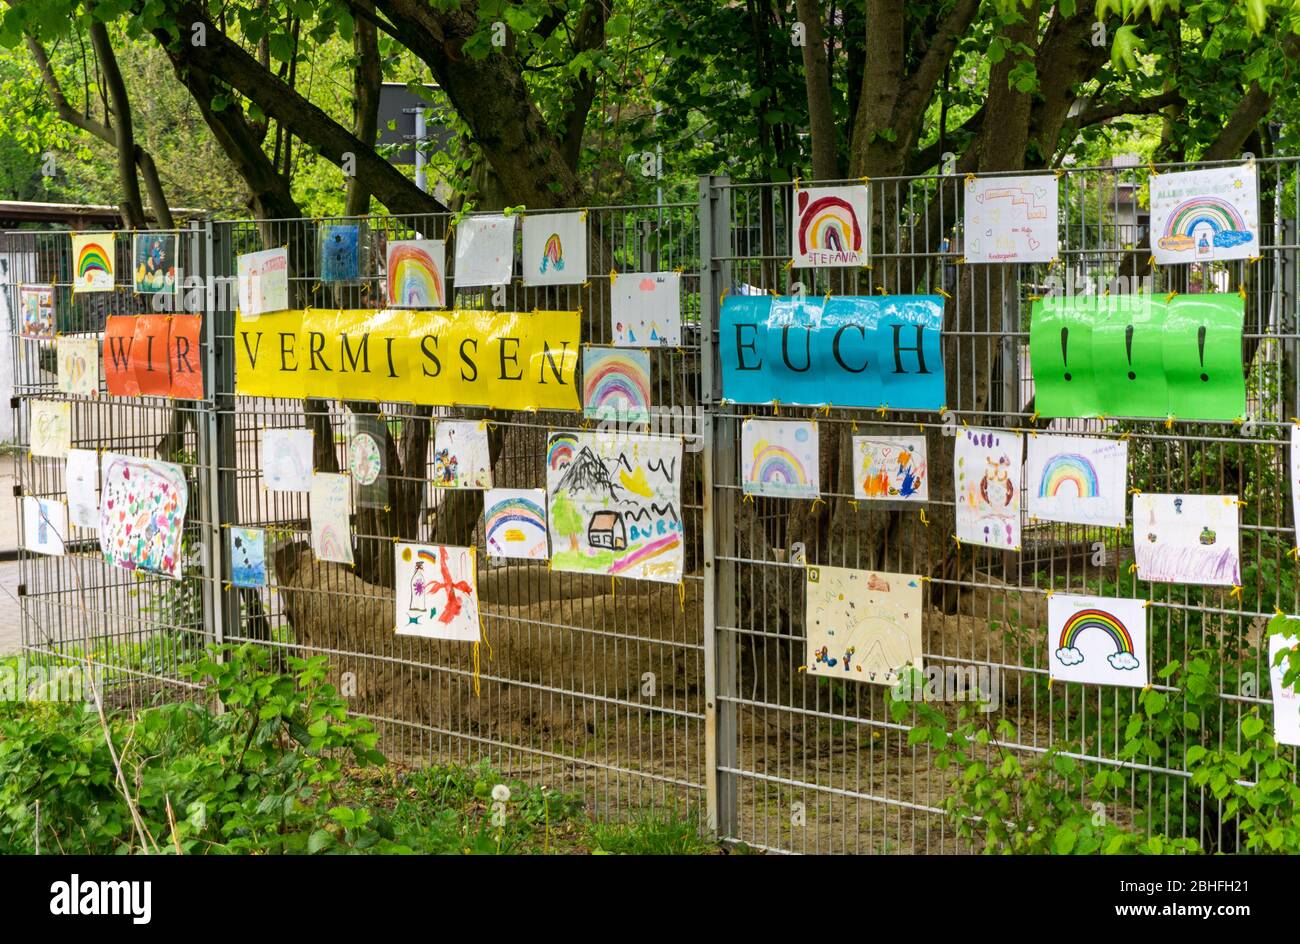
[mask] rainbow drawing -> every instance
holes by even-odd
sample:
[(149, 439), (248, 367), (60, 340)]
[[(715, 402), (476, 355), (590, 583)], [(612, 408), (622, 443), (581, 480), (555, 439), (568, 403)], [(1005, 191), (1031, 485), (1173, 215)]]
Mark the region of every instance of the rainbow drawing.
[(591, 418), (625, 419), (635, 421), (649, 420), (651, 401), (649, 351), (584, 347), (583, 386), (584, 415)]
[(72, 236), (75, 261), (74, 292), (108, 291), (112, 289), (114, 284), (113, 249), (113, 235), (88, 236)]
[(1131, 635), (1121, 620), (1109, 612), (1095, 608), (1089, 608), (1076, 612), (1065, 621), (1059, 640), (1059, 649), (1075, 649), (1078, 638), (1085, 631), (1096, 629), (1106, 633), (1114, 641), (1117, 652), (1135, 654), (1134, 644)]
[[(1038, 493), (1038, 497), (1068, 497), (1068, 488), (1073, 488), (1075, 495), (1080, 498), (1096, 498), (1101, 494), (1096, 469), (1087, 457), (1073, 453), (1065, 453), (1053, 456), (1043, 467)], [(1062, 496), (1062, 489), (1066, 489), (1066, 493)]]
[(548, 443), (547, 456), (547, 465), (549, 469), (558, 471), (570, 464), (574, 457), (578, 444), (577, 437), (571, 434), (559, 433), (551, 436)]
[(853, 206), (847, 199), (835, 194), (829, 194), (813, 198), (813, 191), (804, 190), (798, 193), (799, 221), (797, 233), (798, 253), (801, 257), (813, 251), (823, 251), (831, 253), (861, 253), (863, 237), (860, 221)]
[[(1230, 202), (1221, 198), (1200, 194), (1177, 205), (1166, 217), (1164, 233), (1159, 241), (1160, 248), (1175, 251), (1188, 251), (1210, 241), (1215, 248), (1229, 248), (1249, 242), (1254, 238), (1239, 210)], [(1197, 238), (1196, 231), (1202, 227), (1209, 227), (1209, 236), (1202, 230), (1201, 236)]]
[[(499, 500), (491, 501), (490, 494), (485, 514), (486, 543), (490, 553), (502, 556), (544, 557), (547, 537), (546, 513), (541, 500), (519, 492), (506, 491)], [(540, 540), (541, 555), (528, 553)]]
[(387, 253), (387, 287), (389, 304), (405, 307), (441, 307), (446, 303), (442, 275), (445, 259), (444, 242), (433, 240), (403, 240), (389, 242)]
[(803, 465), (797, 456), (789, 448), (763, 440), (756, 445), (749, 481), (766, 485), (784, 485), (802, 487), (808, 485), (808, 477)]
[(649, 560), (672, 551), (679, 547), (681, 543), (681, 536), (671, 532), (668, 536), (634, 549), (617, 560), (610, 569), (611, 573), (618, 574), (643, 565)]
[(539, 271), (546, 274), (548, 267), (553, 271), (562, 271), (565, 265), (561, 240), (558, 233), (552, 233), (547, 239), (544, 246)]

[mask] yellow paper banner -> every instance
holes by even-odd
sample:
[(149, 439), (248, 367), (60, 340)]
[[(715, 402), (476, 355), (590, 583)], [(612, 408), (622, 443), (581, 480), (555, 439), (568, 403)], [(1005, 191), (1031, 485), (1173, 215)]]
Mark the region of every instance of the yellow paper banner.
[(527, 410), (581, 408), (574, 382), (580, 344), (579, 312), (544, 311), (521, 313), (468, 310), (434, 311), (312, 310), (267, 314), (251, 320), (236, 319), (236, 392), (252, 396), (409, 402), (417, 404)]

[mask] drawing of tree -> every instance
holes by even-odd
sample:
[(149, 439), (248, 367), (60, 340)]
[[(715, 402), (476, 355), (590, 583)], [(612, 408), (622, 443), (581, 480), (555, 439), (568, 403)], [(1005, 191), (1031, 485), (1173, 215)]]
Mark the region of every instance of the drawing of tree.
[(578, 537), (581, 532), (583, 525), (581, 514), (567, 495), (559, 494), (553, 498), (550, 507), (551, 519), (559, 531), (569, 537), (572, 551), (577, 551), (579, 546)]

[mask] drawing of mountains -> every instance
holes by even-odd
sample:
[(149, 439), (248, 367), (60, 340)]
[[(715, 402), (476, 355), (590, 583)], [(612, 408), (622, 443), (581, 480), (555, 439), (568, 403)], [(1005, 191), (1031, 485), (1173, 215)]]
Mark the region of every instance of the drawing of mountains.
[(670, 501), (664, 504), (651, 503), (648, 508), (642, 506), (639, 511), (633, 508), (623, 512), (625, 518), (633, 520), (639, 524), (647, 520), (652, 522), (662, 518), (666, 518), (680, 525), (680, 517), (674, 504)]
[(584, 445), (577, 455), (566, 468), (555, 490), (556, 493), (563, 492), (570, 494), (590, 493), (607, 494), (611, 497), (616, 497), (615, 486), (603, 462)]

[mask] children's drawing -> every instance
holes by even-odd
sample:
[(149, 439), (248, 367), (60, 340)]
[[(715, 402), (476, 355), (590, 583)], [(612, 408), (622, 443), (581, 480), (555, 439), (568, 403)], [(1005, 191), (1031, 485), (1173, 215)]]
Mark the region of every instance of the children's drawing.
[(587, 242), (585, 212), (526, 215), (523, 220), (523, 273), (525, 285), (534, 286), (569, 284), (580, 284), (587, 279)]
[(79, 527), (97, 530), (99, 526), (100, 514), (99, 489), (100, 478), (99, 455), (95, 450), (69, 449), (65, 471), (65, 486), (71, 523)]
[(630, 422), (644, 422), (649, 420), (651, 404), (651, 380), (650, 353), (645, 350), (628, 350), (611, 347), (599, 347), (587, 345), (583, 349), (583, 394), (584, 416), (591, 418), (623, 420)]
[(919, 575), (874, 572), (823, 566), (806, 567), (806, 669), (809, 674), (824, 675), (851, 681), (895, 685), (906, 667), (922, 670), (922, 581)]
[[(1275, 632), (1269, 635), (1269, 670), (1273, 708), (1273, 738), (1280, 744), (1300, 746), (1300, 700), (1293, 685), (1283, 685), (1285, 675), (1293, 660), (1300, 658), (1300, 651), (1296, 651), (1300, 643), (1300, 617), (1288, 616), (1285, 625), (1291, 631)], [(1288, 653), (1278, 666), (1278, 656), (1284, 651)]]
[(386, 261), (387, 298), (390, 305), (405, 308), (444, 307), (446, 303), (445, 286), (445, 243), (441, 240), (397, 240), (388, 242)]
[(145, 294), (174, 291), (176, 284), (176, 261), (177, 237), (175, 233), (145, 232), (135, 234), (133, 260), (133, 284), (135, 292)]
[(42, 400), (30, 400), (30, 451), (33, 456), (44, 456), (58, 458), (64, 458), (71, 447), (71, 403), (64, 401)]
[(319, 560), (350, 564), (354, 562), (351, 539), (350, 518), (350, 489), (348, 476), (328, 473), (313, 473), (309, 500), (312, 548)]
[(350, 422), (351, 430), (347, 452), (349, 473), (356, 490), (358, 504), (363, 507), (382, 507), (388, 504), (388, 485), (386, 471), (387, 430), (384, 418), (380, 415), (352, 413)]
[(188, 491), (183, 469), (175, 464), (106, 452), (102, 460), (103, 479), (99, 528), (101, 548), (109, 564), (123, 569), (146, 571), (179, 579), (182, 574), (182, 539), (188, 499)]
[(549, 557), (546, 512), (546, 492), (542, 489), (497, 489), (489, 489), (484, 495), (484, 533), (487, 550), (490, 557), (536, 560), (544, 560)]
[(683, 568), (683, 527), (680, 513), (682, 450), (682, 439), (617, 433), (553, 433), (548, 440), (547, 463), (548, 523), (554, 570), (604, 574), (672, 583), (680, 582)]
[(323, 282), (345, 282), (358, 280), (360, 269), (359, 243), (360, 231), (359, 226), (355, 224), (329, 224), (320, 226), (319, 245), (320, 274), (319, 280)]
[(613, 345), (621, 347), (681, 346), (681, 274), (676, 272), (632, 272), (612, 276), (611, 293), (611, 336)]
[(968, 178), (965, 187), (964, 216), (964, 256), (967, 263), (1050, 262), (1058, 257), (1058, 181), (1053, 173), (1007, 177)]
[(397, 634), (428, 638), (478, 642), (481, 634), (476, 576), (475, 548), (399, 543), (396, 547), (396, 563), (395, 630)]
[(267, 489), (271, 491), (310, 491), (312, 486), (313, 460), (313, 434), (309, 429), (264, 429), (262, 436), (262, 455), (263, 480)]
[(1200, 584), (1231, 587), (1240, 583), (1238, 498), (1234, 495), (1138, 494), (1133, 500), (1133, 530), (1138, 579), (1156, 582)]
[(856, 267), (866, 265), (869, 259), (870, 219), (870, 193), (866, 185), (853, 186), (808, 188), (796, 190), (794, 197), (794, 225), (792, 229), (792, 254), (794, 267)]
[(55, 326), (54, 285), (21, 285), (19, 291), (20, 336), (28, 338), (50, 340), (56, 337)]
[(68, 515), (67, 506), (56, 500), (26, 496), (22, 497), (22, 512), (23, 522), (21, 547), (28, 551), (55, 556), (65, 556), (65, 541), (68, 531)]
[(1300, 427), (1292, 423), (1291, 432), (1290, 459), (1290, 484), (1293, 512), (1293, 524), (1296, 535), (1296, 546), (1300, 546)]
[(61, 337), (56, 340), (56, 356), (58, 388), (61, 392), (77, 395), (96, 395), (99, 390), (99, 341), (95, 338)]
[(230, 531), (231, 575), (231, 583), (236, 587), (257, 588), (267, 586), (266, 546), (265, 545), (266, 533), (264, 529), (232, 527)]
[(855, 497), (859, 499), (926, 501), (929, 497), (926, 438), (922, 436), (902, 438), (879, 438), (864, 436), (853, 436)]
[(477, 286), (507, 285), (512, 275), (514, 252), (515, 217), (502, 215), (464, 217), (456, 226), (454, 233), (455, 255), (454, 283), (458, 289)]
[(73, 293), (80, 293), (112, 291), (114, 287), (114, 235), (109, 233), (86, 235), (72, 234), (72, 254), (74, 262), (73, 283)]
[(1043, 520), (1113, 527), (1124, 527), (1126, 500), (1127, 441), (1041, 434), (1028, 440), (1026, 505), (1029, 517)]
[(1146, 611), (1146, 601), (1056, 593), (1048, 599), (1047, 647), (1050, 654), (1050, 676), (1056, 680), (1125, 686), (1142, 688), (1148, 685)]
[(1257, 172), (1254, 161), (1246, 164), (1193, 171), (1152, 175), (1149, 182), (1151, 211), (1150, 231), (1153, 255), (1157, 264), (1200, 262), (1251, 258), (1260, 255)]
[(492, 487), (492, 473), (488, 433), (485, 421), (464, 420), (460, 421), (441, 421), (436, 424), (432, 484), (436, 487), (486, 489)]
[(785, 498), (817, 498), (819, 494), (819, 441), (817, 423), (812, 421), (776, 420), (748, 418), (743, 421), (741, 440), (741, 472), (744, 493)]
[(238, 256), (237, 263), (237, 277), (239, 296), (239, 311), (242, 318), (250, 318), (265, 314), (289, 309), (289, 269), (287, 248), (277, 248)]
[(1006, 550), (1019, 550), (1021, 545), (1021, 483), (1023, 439), (1020, 434), (984, 429), (964, 429), (958, 432), (954, 455), (957, 536), (960, 541)]

